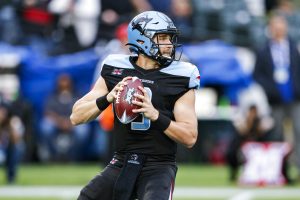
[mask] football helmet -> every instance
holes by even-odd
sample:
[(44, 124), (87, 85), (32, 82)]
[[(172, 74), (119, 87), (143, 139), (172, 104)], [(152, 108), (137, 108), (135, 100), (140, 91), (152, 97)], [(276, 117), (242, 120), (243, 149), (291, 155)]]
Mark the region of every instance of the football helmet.
[[(137, 54), (141, 53), (157, 61), (160, 65), (165, 66), (171, 64), (175, 60), (180, 60), (175, 58), (176, 47), (181, 46), (177, 43), (177, 39), (179, 32), (170, 18), (164, 14), (160, 12), (154, 11), (147, 11), (138, 15), (132, 19), (128, 26), (128, 43), (130, 51)], [(172, 51), (170, 57), (164, 56), (161, 53), (159, 49), (160, 45), (167, 45), (165, 44), (159, 44), (154, 41), (154, 35), (160, 33), (169, 34), (171, 37), (171, 44), (167, 44), (173, 46)]]

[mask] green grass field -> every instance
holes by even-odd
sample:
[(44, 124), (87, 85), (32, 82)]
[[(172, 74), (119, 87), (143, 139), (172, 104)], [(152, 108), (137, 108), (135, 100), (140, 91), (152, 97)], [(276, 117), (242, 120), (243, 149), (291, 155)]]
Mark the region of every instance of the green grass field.
[[(102, 166), (95, 164), (74, 165), (68, 164), (62, 165), (55, 164), (51, 165), (22, 165), (19, 170), (16, 184), (19, 185), (78, 185), (82, 185), (86, 183), (90, 179), (98, 172), (102, 169)], [(1, 185), (5, 183), (4, 171), (1, 171), (0, 176), (0, 183)]]
[[(21, 165), (16, 184), (18, 186), (67, 186), (65, 185), (74, 186), (78, 186), (82, 187), (84, 185), (104, 167), (96, 163), (91, 163), (89, 164), (74, 165), (69, 164), (41, 165)], [(179, 169), (176, 181), (176, 187), (222, 188), (238, 188), (237, 185), (228, 181), (228, 172), (226, 166), (199, 165), (195, 164), (193, 165), (179, 165)], [(0, 196), (0, 200), (39, 200), (71, 200), (64, 198), (39, 197), (21, 198), (8, 198)], [(203, 200), (207, 199), (212, 200), (223, 200), (225, 199), (212, 196), (211, 198), (174, 198), (176, 200)], [(0, 170), (0, 188), (5, 185), (5, 175), (3, 170)], [(281, 198), (270, 198), (266, 197), (260, 198), (251, 198), (251, 200), (264, 200), (283, 199)], [(296, 198), (284, 198), (284, 200), (293, 200), (300, 199), (300, 196)], [(283, 187), (286, 188), (299, 188), (299, 184), (289, 187)]]
[[(17, 182), (16, 184), (21, 185), (82, 185), (86, 183), (94, 176), (104, 167), (100, 165), (95, 163), (93, 164), (71, 165), (21, 165), (19, 172)], [(230, 185), (227, 179), (227, 171), (225, 167), (221, 166), (190, 165), (180, 165), (177, 176), (176, 185), (183, 186), (226, 186)], [(5, 179), (4, 172), (2, 169), (0, 172), (0, 183), (1, 185), (5, 184)]]

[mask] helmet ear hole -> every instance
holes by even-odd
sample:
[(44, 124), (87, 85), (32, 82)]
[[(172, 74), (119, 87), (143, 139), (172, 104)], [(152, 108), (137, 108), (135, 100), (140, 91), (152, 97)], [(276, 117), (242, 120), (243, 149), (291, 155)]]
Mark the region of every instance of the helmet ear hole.
[(144, 41), (142, 40), (136, 40), (138, 43), (143, 44), (144, 44)]

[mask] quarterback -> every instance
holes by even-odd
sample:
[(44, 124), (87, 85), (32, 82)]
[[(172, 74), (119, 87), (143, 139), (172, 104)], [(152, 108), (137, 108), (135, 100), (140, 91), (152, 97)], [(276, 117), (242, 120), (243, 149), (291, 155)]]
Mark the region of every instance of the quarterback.
[(109, 55), (102, 63), (101, 73), (93, 89), (75, 103), (70, 118), (74, 125), (85, 123), (96, 118), (99, 114), (117, 98), (117, 93), (122, 91), (128, 80), (137, 76), (142, 82), (144, 87), (140, 87), (141, 93), (133, 94), (138, 100), (131, 102), (139, 107), (131, 111), (140, 115), (131, 122), (126, 124), (116, 119), (114, 127), (116, 149), (112, 159), (105, 169), (93, 178), (81, 191), (78, 200), (127, 200), (131, 199), (148, 200), (168, 200), (172, 197), (177, 169), (176, 160), (177, 143), (192, 148), (197, 139), (198, 131), (195, 110), (195, 89), (199, 88), (200, 77), (197, 67), (187, 62), (180, 61), (180, 55), (176, 54), (177, 42), (179, 31), (168, 16), (162, 13), (154, 11), (146, 11), (134, 17), (128, 26), (128, 46), (133, 55)]

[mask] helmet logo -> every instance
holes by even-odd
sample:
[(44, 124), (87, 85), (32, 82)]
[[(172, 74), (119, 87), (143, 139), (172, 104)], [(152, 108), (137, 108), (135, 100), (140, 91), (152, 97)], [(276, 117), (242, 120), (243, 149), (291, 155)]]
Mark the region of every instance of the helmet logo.
[(141, 32), (142, 32), (144, 27), (146, 27), (146, 25), (154, 18), (148, 18), (148, 15), (147, 15), (140, 17), (134, 21), (132, 23), (133, 30), (135, 28), (139, 30)]

